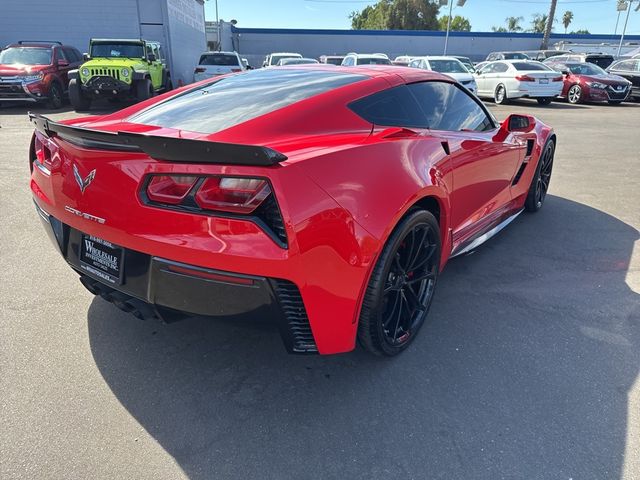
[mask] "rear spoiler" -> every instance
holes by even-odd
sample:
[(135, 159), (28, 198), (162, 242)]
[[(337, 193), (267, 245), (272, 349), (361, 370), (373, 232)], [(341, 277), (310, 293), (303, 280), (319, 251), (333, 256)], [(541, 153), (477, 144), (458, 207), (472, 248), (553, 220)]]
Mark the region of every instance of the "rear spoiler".
[(123, 132), (109, 132), (93, 130), (81, 127), (57, 123), (43, 116), (29, 112), (29, 118), (39, 132), (50, 138), (56, 136), (68, 142), (83, 148), (114, 151), (143, 152), (155, 159), (170, 162), (270, 166), (277, 164), (288, 159), (285, 155), (267, 147), (178, 138)]

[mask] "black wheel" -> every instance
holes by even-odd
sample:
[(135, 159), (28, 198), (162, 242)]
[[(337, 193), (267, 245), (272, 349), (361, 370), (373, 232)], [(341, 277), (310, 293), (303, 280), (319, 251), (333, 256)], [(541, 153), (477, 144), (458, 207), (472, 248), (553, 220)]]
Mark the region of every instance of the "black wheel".
[(525, 209), (530, 212), (535, 212), (542, 208), (549, 186), (552, 171), (555, 148), (555, 141), (549, 140), (545, 145), (543, 149), (531, 184), (527, 196), (525, 203)]
[(567, 95), (567, 99), (569, 103), (573, 104), (577, 104), (581, 102), (582, 100), (582, 90), (581, 86), (576, 84), (577, 85), (572, 85), (568, 91)]
[(63, 92), (62, 88), (58, 82), (53, 82), (50, 87), (48, 96), (47, 107), (51, 109), (60, 109), (63, 105)]
[(608, 100), (608, 103), (611, 105), (619, 105), (623, 102), (620, 100)]
[(541, 98), (537, 98), (537, 102), (541, 105), (548, 105), (552, 103), (553, 98), (549, 97), (545, 97)]
[(77, 79), (70, 79), (68, 89), (69, 97), (71, 104), (75, 110), (88, 110), (91, 104), (91, 100), (84, 95), (82, 91), (79, 83)]
[(153, 87), (149, 79), (142, 79), (137, 82), (135, 86), (136, 90), (135, 94), (137, 101), (142, 101), (152, 97), (153, 95)]
[(164, 88), (164, 92), (167, 92), (172, 90), (173, 88), (172, 82), (170, 76), (167, 76), (165, 80)]
[(416, 335), (426, 319), (433, 296), (438, 275), (441, 249), (439, 225), (435, 217), (429, 212), (422, 210), (416, 210), (411, 212), (400, 222), (387, 242), (375, 266), (364, 297), (358, 327), (358, 338), (362, 346), (368, 351), (377, 355), (394, 356), (406, 349)]
[(505, 86), (501, 84), (499, 84), (496, 88), (495, 92), (494, 93), (494, 102), (497, 104), (502, 105), (508, 103), (507, 91), (506, 90)]

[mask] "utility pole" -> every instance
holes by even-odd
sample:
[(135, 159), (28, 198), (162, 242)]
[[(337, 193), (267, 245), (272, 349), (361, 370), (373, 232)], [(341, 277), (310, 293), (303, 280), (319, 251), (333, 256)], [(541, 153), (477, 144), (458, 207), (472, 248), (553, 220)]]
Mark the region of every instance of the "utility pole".
[[(448, 16), (447, 29), (445, 38), (444, 51), (443, 55), (447, 55), (448, 41), (450, 31), (452, 18), (452, 14), (453, 0), (448, 0), (449, 6), (449, 12)], [(467, 0), (457, 0), (457, 6), (463, 7)], [(447, 4), (447, 0), (439, 0), (439, 6), (443, 6)]]
[[(629, 17), (633, 3), (634, 0), (629, 0), (627, 9), (627, 13), (620, 41), (619, 46), (617, 53), (617, 57), (620, 57), (621, 50), (623, 43), (624, 38), (626, 31), (627, 26)], [(640, 9), (640, 3), (636, 9), (636, 10)]]
[(221, 52), (221, 44), (220, 25), (218, 11), (218, 0), (215, 0), (216, 23), (217, 43), (217, 50)]
[(452, 14), (453, 0), (449, 0), (449, 13), (448, 18), (447, 29), (445, 39), (444, 50), (443, 55), (447, 55), (448, 40), (450, 29), (452, 17)]
[(548, 48), (548, 44), (550, 35), (554, 20), (556, 7), (557, 5), (557, 0), (551, 0), (551, 3), (547, 20), (545, 27), (545, 29), (541, 46), (541, 49), (544, 50)]

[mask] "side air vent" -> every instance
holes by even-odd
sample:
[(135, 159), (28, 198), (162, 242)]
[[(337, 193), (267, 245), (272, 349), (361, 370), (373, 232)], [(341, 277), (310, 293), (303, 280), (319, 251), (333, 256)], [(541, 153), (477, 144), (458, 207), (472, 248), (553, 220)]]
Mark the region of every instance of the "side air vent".
[(526, 168), (527, 164), (525, 161), (524, 163), (522, 163), (517, 173), (512, 182), (512, 185), (516, 185), (519, 181), (523, 173), (525, 168)]
[(273, 194), (270, 194), (254, 213), (255, 216), (262, 220), (280, 242), (282, 247), (287, 248), (287, 237), (283, 219), (276, 201)]
[(280, 279), (272, 279), (273, 288), (283, 312), (284, 319), (280, 329), (288, 349), (295, 353), (317, 353), (317, 348), (309, 322), (304, 304), (300, 293), (296, 285), (289, 281)]
[(528, 139), (527, 142), (526, 153), (525, 157), (529, 157), (532, 155), (535, 142), (533, 139)]

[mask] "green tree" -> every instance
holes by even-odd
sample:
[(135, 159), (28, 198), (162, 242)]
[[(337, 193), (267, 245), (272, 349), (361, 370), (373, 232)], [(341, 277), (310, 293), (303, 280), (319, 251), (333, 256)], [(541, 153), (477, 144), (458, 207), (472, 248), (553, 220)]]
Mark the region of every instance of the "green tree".
[(517, 16), (519, 17), (507, 17), (505, 20), (506, 26), (507, 24), (506, 31), (511, 32), (519, 32), (523, 30), (519, 23), (525, 19), (521, 16)]
[[(464, 31), (468, 32), (472, 29), (470, 22), (467, 18), (461, 16), (455, 15), (451, 20), (450, 31)], [(439, 30), (447, 31), (448, 15), (445, 15), (438, 18)]]
[(492, 26), (491, 29), (494, 32), (502, 33), (507, 32), (507, 29), (505, 27), (499, 26)]
[(533, 18), (531, 24), (532, 27), (530, 31), (534, 33), (544, 33), (546, 27), (548, 16), (545, 14), (541, 14), (537, 13), (532, 16)]
[(586, 29), (580, 29), (578, 30), (569, 32), (572, 34), (590, 34), (590, 32)]
[(376, 4), (366, 7), (360, 12), (353, 11), (349, 16), (351, 20), (353, 29), (387, 29), (410, 30), (437, 30), (439, 26), (437, 17), (439, 10), (438, 4), (428, 0), (379, 0)]

